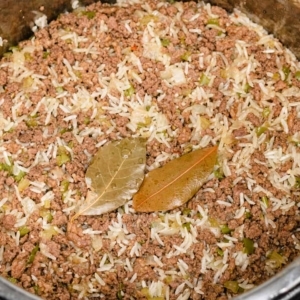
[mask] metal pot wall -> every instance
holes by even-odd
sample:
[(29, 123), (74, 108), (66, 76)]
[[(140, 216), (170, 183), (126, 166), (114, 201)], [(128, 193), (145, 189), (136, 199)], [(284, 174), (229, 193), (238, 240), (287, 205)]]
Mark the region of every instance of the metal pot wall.
[[(261, 1), (253, 0), (205, 0), (203, 1), (218, 5), (230, 11), (236, 7), (247, 14), (252, 20), (264, 26), (268, 31), (273, 33), (277, 37), (288, 47), (292, 50), (295, 55), (300, 59), (300, 17), (300, 0), (265, 0)], [(0, 37), (2, 38), (3, 46), (0, 42), (0, 56), (8, 50), (8, 48), (18, 43), (20, 40), (28, 38), (33, 34), (31, 29), (34, 25), (34, 21), (40, 14), (45, 14), (49, 22), (61, 13), (72, 9), (72, 1), (68, 0), (54, 0), (50, 1), (44, 0), (35, 0), (23, 1), (7, 0), (5, 1), (0, 1)], [(81, 0), (80, 3), (86, 5), (99, 1), (97, 0)], [(114, 3), (116, 0), (103, 0), (101, 2)]]
[[(206, 2), (221, 6), (230, 11), (237, 7), (248, 15), (254, 21), (264, 26), (267, 30), (271, 32), (293, 51), (296, 56), (300, 59), (300, 0), (266, 0), (262, 1), (252, 0), (206, 0)], [(32, 35), (32, 29), (35, 19), (42, 14), (46, 15), (49, 22), (61, 13), (72, 9), (70, 0), (54, 0), (50, 1), (44, 0), (18, 1), (12, 0), (0, 1), (0, 57), (12, 46), (17, 44), (20, 40), (28, 38)], [(235, 298), (235, 300), (277, 300), (300, 299), (300, 258), (264, 284), (247, 293), (241, 295)], [(4, 299), (11, 300), (38, 300), (39, 298), (23, 290), (4, 279), (0, 277), (0, 300)], [(81, 3), (86, 6), (98, 0), (82, 0)], [(105, 0), (104, 2), (113, 3), (115, 0)]]

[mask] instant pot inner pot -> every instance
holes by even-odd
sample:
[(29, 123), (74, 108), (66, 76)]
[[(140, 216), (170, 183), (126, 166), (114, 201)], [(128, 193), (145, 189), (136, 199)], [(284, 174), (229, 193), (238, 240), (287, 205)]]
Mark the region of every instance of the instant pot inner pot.
[[(210, 0), (211, 4), (218, 5), (232, 12), (235, 7), (247, 14), (249, 18), (261, 25), (278, 38), (300, 59), (300, 0), (265, 0), (261, 1), (253, 0)], [(72, 10), (72, 5), (77, 1), (63, 0), (51, 0), (53, 1), (42, 0), (22, 1), (9, 0), (0, 2), (0, 36), (1, 38), (0, 55), (2, 55), (12, 46), (16, 45), (19, 41), (29, 38), (32, 34), (37, 19), (45, 15), (47, 18), (48, 22), (54, 19), (61, 13)], [(236, 297), (237, 300), (293, 299), (299, 299), (300, 265), (300, 261), (297, 260), (267, 282), (249, 292)], [(0, 278), (0, 299), (17, 299), (19, 300), (40, 299), (17, 287), (3, 278)], [(80, 4), (87, 5), (97, 1), (92, 0), (81, 0)], [(108, 0), (107, 3), (113, 3), (113, 1)]]

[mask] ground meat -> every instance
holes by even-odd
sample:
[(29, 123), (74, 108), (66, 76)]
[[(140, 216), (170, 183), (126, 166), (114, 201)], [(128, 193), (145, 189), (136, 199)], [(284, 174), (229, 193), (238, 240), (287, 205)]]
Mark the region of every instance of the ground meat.
[(25, 270), (27, 263), (28, 253), (26, 252), (22, 252), (24, 253), (20, 253), (13, 261), (11, 267), (11, 274), (13, 278), (19, 279), (22, 275)]
[(13, 230), (14, 228), (14, 226), (16, 222), (17, 221), (16, 216), (8, 214), (3, 216), (1, 221), (4, 228), (8, 230)]

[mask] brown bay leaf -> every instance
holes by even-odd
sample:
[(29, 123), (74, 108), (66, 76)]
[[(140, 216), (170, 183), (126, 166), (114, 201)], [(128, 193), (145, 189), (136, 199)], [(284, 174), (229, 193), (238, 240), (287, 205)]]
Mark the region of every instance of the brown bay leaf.
[(146, 162), (146, 140), (138, 138), (126, 138), (119, 141), (112, 142), (100, 148), (92, 160), (86, 172), (86, 177), (90, 179), (92, 191), (89, 192), (85, 201), (79, 208), (77, 214), (72, 218), (73, 220), (81, 215), (99, 215), (114, 210), (123, 205), (128, 201), (139, 188), (144, 178), (144, 174)]
[(133, 197), (133, 207), (136, 211), (143, 212), (163, 211), (173, 209), (182, 205), (193, 197), (195, 194), (205, 182), (207, 178), (212, 172), (217, 160), (217, 147), (211, 147), (209, 148), (199, 149), (195, 151), (191, 152), (169, 162), (162, 167), (149, 172), (145, 178), (139, 190)]

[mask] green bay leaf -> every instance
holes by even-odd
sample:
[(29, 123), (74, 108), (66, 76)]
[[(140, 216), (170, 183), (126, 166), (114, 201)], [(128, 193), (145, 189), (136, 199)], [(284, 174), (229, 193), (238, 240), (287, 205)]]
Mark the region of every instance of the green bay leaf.
[(125, 204), (138, 190), (143, 180), (146, 162), (146, 140), (139, 138), (126, 138), (119, 141), (112, 142), (100, 148), (92, 160), (87, 170), (86, 175), (91, 181), (91, 190), (88, 194), (84, 202), (79, 208), (77, 214), (71, 219), (74, 219), (81, 215), (98, 215), (112, 211)]

